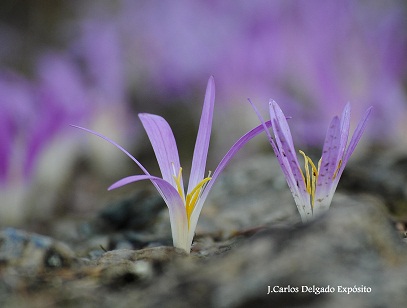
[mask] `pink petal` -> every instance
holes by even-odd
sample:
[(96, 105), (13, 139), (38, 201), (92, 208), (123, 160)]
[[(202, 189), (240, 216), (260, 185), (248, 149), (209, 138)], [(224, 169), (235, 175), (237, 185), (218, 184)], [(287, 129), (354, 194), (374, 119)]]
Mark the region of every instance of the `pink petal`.
[[(341, 130), (340, 137), (339, 153), (339, 157), (342, 158), (346, 148), (348, 140), (349, 135), (350, 123), (350, 105), (351, 104), (347, 103), (344, 109), (341, 117), (341, 121), (340, 130)], [(339, 163), (339, 162), (340, 161), (336, 162)]]
[[(290, 130), (285, 116), (277, 104), (273, 101), (270, 102), (270, 112), (273, 123), (273, 128), (278, 145), (274, 141), (267, 127), (265, 126), (264, 121), (257, 109), (249, 100), (264, 128), (267, 133), (268, 138), (278, 160), (285, 177), (288, 185), (293, 195), (299, 211), (303, 220), (306, 220), (311, 214), (311, 209), (310, 198), (303, 180), (293, 144), (292, 139), (289, 143), (285, 138), (291, 138)], [(283, 126), (286, 133), (277, 133), (283, 131), (280, 123), (284, 121)]]
[(289, 186), (293, 193), (304, 195), (306, 194), (306, 188), (297, 157), (293, 142), (291, 133), (285, 116), (279, 106), (275, 101), (270, 101), (270, 114), (273, 125), (273, 129), (278, 150), (276, 154), (287, 180)]
[(343, 159), (342, 165), (340, 169), (340, 174), (342, 173), (345, 166), (356, 147), (361, 138), (366, 126), (368, 118), (371, 112), (373, 107), (369, 107), (358, 124), (357, 128), (356, 128), (348, 147), (344, 156)]
[(341, 136), (340, 137), (341, 130), (339, 118), (336, 115), (332, 120), (328, 129), (325, 140), (321, 159), (321, 163), (317, 183), (316, 185), (315, 200), (322, 200), (328, 198), (330, 192), (333, 184), (333, 177), (338, 165), (339, 160)]
[[(271, 119), (272, 122), (276, 120), (279, 124), (281, 128), (281, 133), (285, 138), (288, 142), (289, 147), (295, 152), (292, 135), (291, 134), (286, 117), (277, 103), (273, 100), (272, 99), (269, 103), (269, 107)], [(276, 140), (279, 136), (275, 136)]]
[(146, 131), (153, 148), (164, 180), (170, 183), (175, 187), (176, 185), (173, 176), (178, 174), (180, 166), (179, 156), (174, 136), (169, 124), (161, 117), (153, 114), (141, 113), (139, 117)]
[(215, 96), (215, 88), (214, 79), (212, 75), (208, 81), (205, 97), (201, 118), (194, 151), (188, 187), (188, 193), (204, 178), (208, 151), (210, 139), (212, 124), (213, 113)]
[(328, 179), (331, 180), (337, 168), (340, 157), (339, 158), (340, 150), (341, 136), (340, 123), (339, 119), (336, 115), (332, 120), (328, 129), (325, 140), (321, 159), (320, 176), (321, 179), (323, 176)]

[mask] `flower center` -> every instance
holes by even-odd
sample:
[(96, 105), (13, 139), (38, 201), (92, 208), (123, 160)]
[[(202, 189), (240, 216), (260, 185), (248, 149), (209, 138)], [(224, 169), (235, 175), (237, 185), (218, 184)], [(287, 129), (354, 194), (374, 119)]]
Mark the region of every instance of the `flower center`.
[(179, 194), (184, 201), (186, 210), (188, 224), (188, 228), (189, 230), (190, 222), (190, 218), (192, 213), (204, 187), (206, 186), (207, 182), (211, 180), (210, 173), (209, 173), (208, 177), (207, 177), (202, 180), (192, 189), (190, 193), (187, 194), (185, 199), (184, 191), (181, 182), (182, 184), (182, 167), (180, 167), (179, 171), (177, 176), (174, 175), (174, 179), (176, 183), (177, 189)]

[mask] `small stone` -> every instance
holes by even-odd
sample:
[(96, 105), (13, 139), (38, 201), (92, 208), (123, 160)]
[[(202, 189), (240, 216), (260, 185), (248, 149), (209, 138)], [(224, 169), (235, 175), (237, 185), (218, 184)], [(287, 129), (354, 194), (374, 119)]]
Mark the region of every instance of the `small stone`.
[(175, 258), (188, 256), (183, 250), (172, 247), (154, 247), (134, 251), (134, 250), (123, 249), (106, 252), (98, 261), (97, 264), (101, 271), (101, 276), (100, 278), (102, 283), (117, 287), (119, 285), (136, 282), (145, 282), (150, 280), (159, 273), (166, 264)]
[(65, 244), (49, 237), (27, 232), (12, 228), (8, 228), (0, 232), (0, 263), (2, 266), (18, 268), (34, 272), (38, 272), (46, 268), (57, 268), (69, 266), (74, 259), (74, 252)]
[(157, 218), (157, 213), (166, 208), (165, 204), (159, 194), (153, 193), (149, 190), (142, 190), (129, 197), (110, 204), (100, 212), (97, 219), (93, 223), (96, 230), (105, 232), (107, 230), (144, 230), (151, 226)]

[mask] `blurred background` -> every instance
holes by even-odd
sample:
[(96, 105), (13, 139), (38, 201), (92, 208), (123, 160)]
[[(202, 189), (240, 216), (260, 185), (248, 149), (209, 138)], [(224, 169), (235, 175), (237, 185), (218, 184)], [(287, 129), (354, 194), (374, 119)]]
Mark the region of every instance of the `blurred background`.
[[(107, 1), (3, 0), (0, 7), (0, 226), (44, 224), (57, 215), (77, 215), (78, 219), (98, 209), (105, 198), (114, 198), (115, 192), (107, 194), (106, 189), (116, 179), (141, 172), (126, 156), (107, 143), (69, 126), (75, 124), (96, 130), (121, 144), (143, 163), (151, 173), (159, 175), (152, 149), (136, 115), (141, 112), (161, 114), (171, 125), (178, 143), (183, 167), (188, 172), (207, 81), (210, 75), (215, 76), (216, 90), (214, 122), (208, 168), (212, 170), (236, 139), (259, 123), (247, 101), (249, 97), (267, 118), (268, 100), (273, 98), (291, 118), (290, 123), (297, 148), (320, 150), (328, 123), (334, 115), (339, 115), (347, 102), (352, 103), (352, 122), (354, 127), (368, 105), (375, 108), (358, 153), (380, 149), (406, 151), (407, 6), (403, 0), (380, 1), (320, 0), (305, 1), (283, 0), (268, 1), (254, 0), (167, 1), (163, 0)], [(266, 139), (259, 137), (236, 158), (238, 164), (244, 164), (244, 158), (260, 151), (271, 151)]]

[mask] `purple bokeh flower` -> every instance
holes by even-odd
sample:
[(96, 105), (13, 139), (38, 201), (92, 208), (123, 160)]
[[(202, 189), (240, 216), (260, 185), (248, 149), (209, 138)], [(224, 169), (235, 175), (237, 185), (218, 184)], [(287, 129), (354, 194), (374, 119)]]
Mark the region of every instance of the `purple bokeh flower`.
[(344, 101), (352, 102), (354, 115), (361, 116), (367, 107), (373, 105), (376, 111), (372, 116), (376, 124), (369, 133), (370, 137), (382, 142), (397, 140), (402, 133), (398, 130), (404, 118), (406, 100), (403, 80), (406, 76), (407, 26), (403, 1), (376, 2), (372, 3), (348, 0), (341, 1), (329, 0), (303, 1), (282, 0), (274, 1), (236, 1), (231, 5), (224, 1), (190, 1), (182, 0), (175, 3), (164, 1), (147, 1), (141, 2), (121, 1), (114, 16), (122, 24), (119, 30), (128, 44), (126, 48), (127, 58), (132, 60), (135, 70), (129, 71), (130, 80), (144, 80), (141, 92), (159, 87), (161, 96), (173, 95), (195, 87), (203, 75), (214, 74), (222, 88), (217, 94), (220, 101), (234, 107), (241, 102), (241, 97), (251, 97), (257, 100), (266, 100), (272, 95), (276, 100), (286, 102), (286, 111), (297, 119), (296, 135), (302, 137), (300, 142), (316, 145), (321, 143), (324, 137), (323, 132), (330, 114), (340, 112)]
[(32, 129), (32, 115), (35, 111), (33, 103), (32, 93), (33, 89), (30, 83), (22, 77), (12, 72), (4, 71), (0, 73), (0, 163), (0, 184), (3, 185), (9, 181), (14, 182), (21, 180), (21, 176), (16, 170), (20, 166), (16, 166), (15, 160), (22, 160), (21, 150), (25, 148), (24, 141), (26, 137), (25, 131)]
[[(182, 173), (177, 146), (173, 133), (168, 123), (161, 116), (143, 113), (139, 117), (147, 133), (153, 148), (162, 174), (162, 178), (150, 175), (143, 165), (126, 150), (105, 136), (85, 128), (76, 127), (101, 137), (117, 147), (133, 160), (145, 174), (126, 177), (111, 185), (108, 189), (114, 189), (141, 180), (151, 180), (166, 203), (169, 210), (173, 242), (174, 246), (183, 249), (189, 254), (200, 213), (207, 196), (215, 181), (233, 156), (250, 140), (263, 131), (264, 126), (260, 125), (242, 136), (230, 149), (218, 165), (213, 174), (205, 177), (206, 163), (211, 131), (215, 93), (215, 87), (213, 77), (211, 77), (208, 82), (199, 128), (192, 160), (192, 164), (188, 187), (185, 194)], [(270, 125), (269, 121), (263, 125)]]
[(307, 222), (328, 210), (343, 171), (349, 159), (356, 147), (362, 135), (372, 108), (368, 108), (359, 123), (348, 145), (348, 140), (350, 125), (350, 104), (346, 104), (341, 117), (335, 116), (332, 120), (327, 132), (322, 152), (322, 156), (317, 165), (303, 151), (299, 151), (304, 158), (305, 162), (305, 173), (302, 171), (297, 158), (291, 133), (285, 116), (279, 106), (275, 101), (271, 101), (269, 107), (274, 139), (272, 137), (257, 109), (255, 108), (256, 113), (263, 124), (269, 140), (285, 176), (303, 222)]
[(97, 103), (113, 105), (122, 104), (125, 100), (125, 61), (123, 58), (123, 48), (118, 27), (114, 21), (103, 18), (96, 19), (84, 19), (79, 26), (79, 35), (70, 48), (71, 53), (82, 63), (83, 73), (86, 79), (88, 86), (93, 91), (93, 95), (97, 96)]
[(63, 55), (55, 54), (48, 54), (43, 56), (37, 67), (38, 80), (32, 93), (34, 113), (30, 117), (31, 122), (29, 130), (26, 131), (26, 156), (24, 164), (24, 175), (30, 177), (41, 153), (54, 138), (65, 130), (70, 122), (83, 120), (89, 115), (90, 109), (89, 101), (83, 81), (79, 72), (73, 64), (71, 59)]

